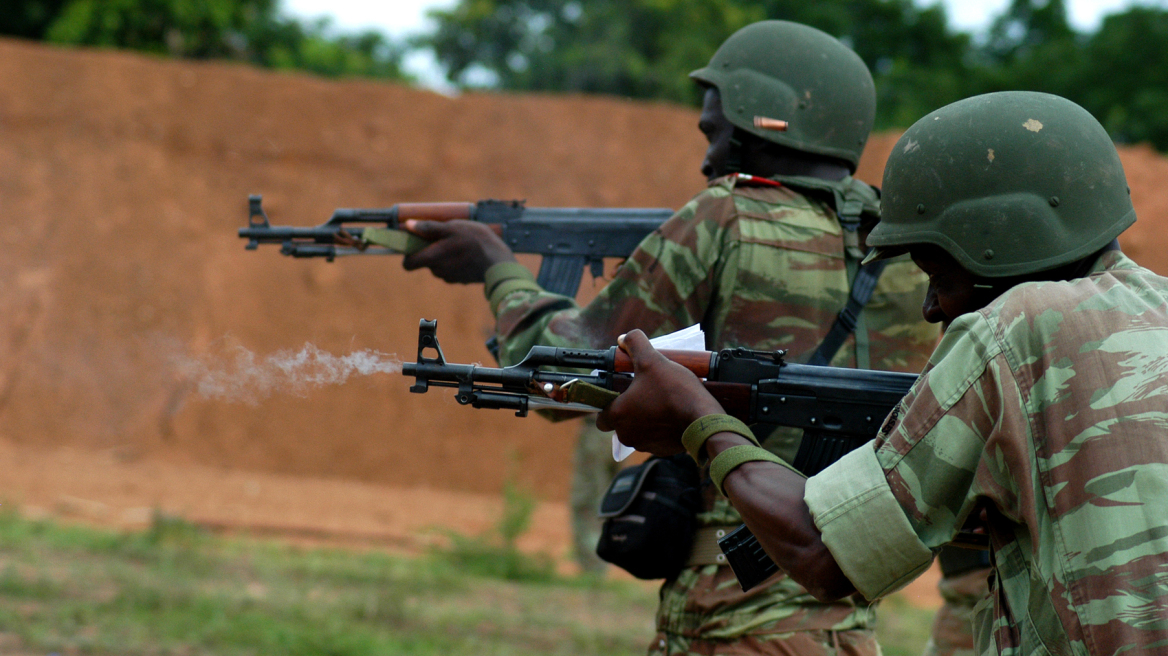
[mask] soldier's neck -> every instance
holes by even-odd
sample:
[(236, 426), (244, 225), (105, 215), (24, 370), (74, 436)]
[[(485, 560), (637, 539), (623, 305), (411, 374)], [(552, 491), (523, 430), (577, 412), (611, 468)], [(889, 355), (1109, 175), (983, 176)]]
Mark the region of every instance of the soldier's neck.
[(811, 177), (829, 180), (841, 180), (848, 176), (851, 172), (847, 166), (832, 161), (770, 157), (756, 157), (751, 163), (744, 162), (743, 170), (751, 174), (769, 178), (777, 176), (798, 176)]

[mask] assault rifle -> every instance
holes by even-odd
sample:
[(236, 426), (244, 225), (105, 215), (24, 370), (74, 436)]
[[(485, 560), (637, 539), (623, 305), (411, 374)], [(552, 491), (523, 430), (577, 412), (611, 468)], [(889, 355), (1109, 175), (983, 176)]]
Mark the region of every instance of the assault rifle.
[[(810, 477), (851, 451), (874, 438), (883, 421), (918, 378), (913, 374), (786, 363), (784, 350), (770, 352), (730, 347), (719, 352), (662, 350), (662, 355), (694, 372), (728, 413), (750, 424), (801, 428), (804, 434), (792, 466)], [(426, 393), (431, 386), (456, 388), (455, 401), (472, 407), (514, 410), (517, 416), (526, 416), (531, 408), (549, 408), (596, 412), (632, 383), (632, 360), (617, 347), (595, 350), (534, 346), (523, 361), (509, 367), (495, 368), (447, 363), (437, 339), (435, 321), (421, 320), (416, 363), (404, 363), (402, 373), (415, 379), (411, 392)], [(744, 590), (750, 589), (779, 570), (744, 524), (718, 542)], [(963, 533), (958, 546), (979, 547), (984, 537)], [(592, 371), (586, 374), (564, 372), (564, 368)]]
[(537, 279), (539, 285), (548, 291), (575, 297), (586, 266), (595, 278), (603, 276), (603, 257), (628, 257), (642, 240), (672, 215), (674, 211), (663, 208), (601, 209), (579, 208), (529, 208), (521, 201), (483, 200), (476, 203), (403, 203), (384, 209), (336, 209), (328, 221), (316, 227), (272, 226), (263, 210), (261, 195), (250, 195), (248, 227), (239, 229), (239, 237), (249, 240), (246, 249), (253, 250), (263, 243), (280, 244), (283, 255), (299, 258), (322, 257), (331, 262), (338, 256), (411, 253), (424, 247), (428, 242), (400, 229), (400, 224), (408, 219), (437, 220), (467, 219), (491, 225), (513, 252), (543, 255)]

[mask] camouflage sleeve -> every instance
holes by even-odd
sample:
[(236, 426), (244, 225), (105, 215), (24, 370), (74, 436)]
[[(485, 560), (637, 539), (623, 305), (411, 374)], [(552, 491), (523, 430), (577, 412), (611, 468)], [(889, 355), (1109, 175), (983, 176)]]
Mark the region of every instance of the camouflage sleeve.
[(930, 565), (935, 550), (952, 539), (972, 510), (977, 496), (996, 484), (995, 496), (1009, 496), (1012, 483), (1008, 472), (996, 477), (984, 461), (994, 449), (1013, 449), (1028, 436), (1021, 393), (987, 319), (979, 313), (962, 316), (950, 327), (918, 382), (890, 416), (872, 446), (858, 449), (808, 481), (805, 499), (825, 543), (849, 579), (866, 598), (874, 600), (904, 586)]
[(734, 202), (727, 190), (713, 186), (692, 199), (658, 230), (647, 236), (592, 303), (582, 309), (571, 298), (546, 292), (532, 283), (514, 282), (518, 278), (493, 280), (486, 290), (496, 315), (501, 365), (517, 363), (536, 344), (566, 347), (601, 348), (613, 345), (620, 334), (637, 327), (654, 337), (701, 322), (727, 254), (738, 247), (735, 223), (727, 218), (734, 215)]

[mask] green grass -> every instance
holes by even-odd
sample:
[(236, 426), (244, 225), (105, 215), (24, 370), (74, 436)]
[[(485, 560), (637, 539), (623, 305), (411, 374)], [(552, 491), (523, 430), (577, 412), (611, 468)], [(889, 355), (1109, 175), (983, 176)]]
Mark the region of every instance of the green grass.
[[(651, 586), (556, 575), (545, 569), (515, 569), (514, 554), (504, 547), (471, 540), (417, 559), (338, 549), (293, 547), (276, 541), (215, 537), (182, 520), (158, 515), (148, 531), (128, 534), (24, 519), (9, 511), (0, 515), (0, 652), (29, 654), (160, 655), (332, 655), (399, 654), (408, 655), (643, 654), (651, 635), (656, 596)], [(886, 606), (882, 615), (884, 651), (891, 656), (919, 654), (931, 614), (904, 605)]]
[(214, 537), (180, 520), (158, 516), (148, 532), (126, 534), (25, 520), (9, 512), (0, 516), (0, 634), (16, 639), (25, 651), (91, 654), (314, 654), (343, 656), (377, 654), (640, 654), (651, 635), (653, 592), (633, 584), (547, 577), (536, 584), (522, 584), (464, 572), (444, 556), (405, 558), (333, 549), (304, 549), (274, 542)]
[(930, 633), (934, 611), (913, 606), (904, 597), (893, 595), (881, 602), (878, 613), (879, 621), (877, 628), (878, 641), (885, 656), (920, 656)]

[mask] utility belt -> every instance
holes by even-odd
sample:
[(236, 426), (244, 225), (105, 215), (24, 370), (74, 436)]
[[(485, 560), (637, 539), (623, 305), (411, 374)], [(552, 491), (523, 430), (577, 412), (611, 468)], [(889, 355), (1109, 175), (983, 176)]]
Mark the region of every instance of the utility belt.
[(694, 567), (712, 565), (727, 565), (727, 560), (719, 545), (718, 541), (734, 530), (737, 526), (709, 526), (698, 529), (695, 533), (692, 546), (685, 567)]

